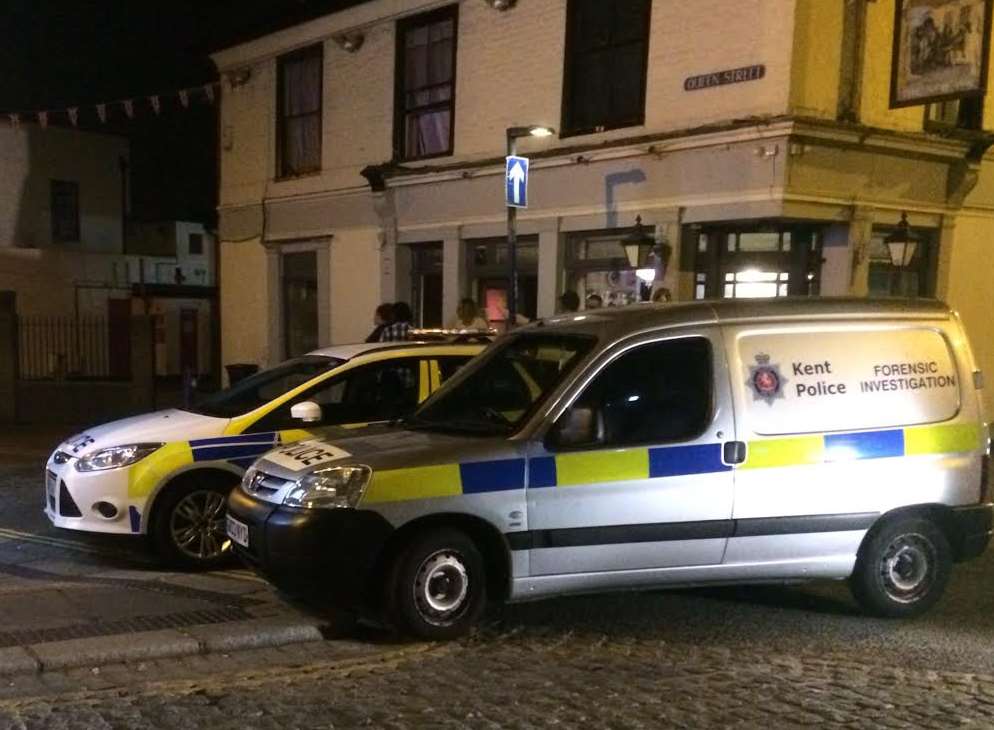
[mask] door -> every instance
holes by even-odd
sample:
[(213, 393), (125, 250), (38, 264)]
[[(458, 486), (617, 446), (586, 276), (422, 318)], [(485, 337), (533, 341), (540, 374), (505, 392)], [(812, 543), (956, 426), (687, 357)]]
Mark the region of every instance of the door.
[(185, 308), (180, 310), (180, 370), (181, 374), (191, 373), (195, 375), (198, 373), (198, 310)]
[(551, 428), (545, 440), (529, 461), (528, 522), (531, 534), (530, 571), (532, 576), (720, 564), (732, 526), (733, 476), (722, 455), (725, 442), (734, 440), (734, 423), (730, 406), (728, 377), (718, 333), (709, 331), (691, 336), (647, 339), (614, 352)]
[(131, 375), (131, 340), (130, 331), (132, 304), (130, 299), (111, 298), (107, 300), (108, 314), (108, 338), (109, 372), (112, 378), (128, 379)]

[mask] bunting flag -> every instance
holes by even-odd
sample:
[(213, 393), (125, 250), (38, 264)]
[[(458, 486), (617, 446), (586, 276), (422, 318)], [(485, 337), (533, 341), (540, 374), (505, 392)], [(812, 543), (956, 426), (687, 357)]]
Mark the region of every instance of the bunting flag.
[(65, 120), (73, 127), (79, 127), (81, 112), (86, 114), (87, 109), (93, 109), (101, 124), (106, 124), (110, 116), (110, 112), (120, 108), (128, 119), (135, 119), (136, 113), (135, 101), (144, 98), (155, 115), (160, 116), (163, 111), (163, 98), (178, 98), (179, 106), (184, 109), (189, 109), (192, 101), (201, 100), (215, 105), (220, 82), (214, 81), (199, 86), (181, 89), (163, 94), (159, 93), (139, 97), (94, 103), (92, 107), (76, 105), (59, 109), (34, 110), (30, 111), (8, 111), (0, 112), (0, 120), (6, 117), (11, 128), (19, 128), (23, 120), (36, 120), (40, 127), (47, 128), (50, 121)]

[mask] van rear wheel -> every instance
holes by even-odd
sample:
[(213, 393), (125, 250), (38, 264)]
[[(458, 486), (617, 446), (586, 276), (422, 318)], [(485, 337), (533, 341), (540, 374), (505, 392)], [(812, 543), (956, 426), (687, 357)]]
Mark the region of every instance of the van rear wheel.
[(428, 640), (454, 639), (467, 633), (477, 621), (485, 606), (486, 598), (486, 580), (484, 562), (477, 546), (465, 533), (454, 529), (436, 529), (414, 538), (397, 556), (393, 564), (387, 587), (387, 603), (391, 620), (400, 630)]
[(924, 518), (910, 517), (887, 522), (870, 534), (861, 546), (854, 572), (850, 579), (850, 587), (856, 600), (867, 613), (884, 617), (912, 617), (924, 613), (939, 600), (948, 582), (952, 566), (951, 548), (943, 532), (932, 522)]

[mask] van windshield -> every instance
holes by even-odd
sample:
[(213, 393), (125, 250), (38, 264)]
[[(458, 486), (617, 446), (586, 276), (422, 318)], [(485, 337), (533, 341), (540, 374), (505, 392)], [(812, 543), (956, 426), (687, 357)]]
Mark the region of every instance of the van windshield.
[(540, 405), (593, 346), (596, 340), (590, 336), (534, 334), (529, 333), (514, 337), (471, 363), (445, 387), (423, 405), (404, 425), (412, 428), (487, 435), (510, 434)]
[(224, 418), (232, 418), (249, 412), (279, 397), (319, 375), (337, 367), (346, 361), (341, 359), (322, 356), (310, 355), (289, 360), (275, 367), (245, 378), (229, 388), (210, 395), (186, 410), (203, 415)]

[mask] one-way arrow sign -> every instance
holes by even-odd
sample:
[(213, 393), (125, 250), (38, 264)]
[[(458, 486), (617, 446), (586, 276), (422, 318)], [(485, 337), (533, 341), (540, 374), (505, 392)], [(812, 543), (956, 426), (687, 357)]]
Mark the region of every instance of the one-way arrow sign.
[(510, 207), (527, 208), (527, 193), (529, 166), (529, 158), (517, 156), (507, 156), (506, 161), (505, 186), (506, 190), (506, 205)]

